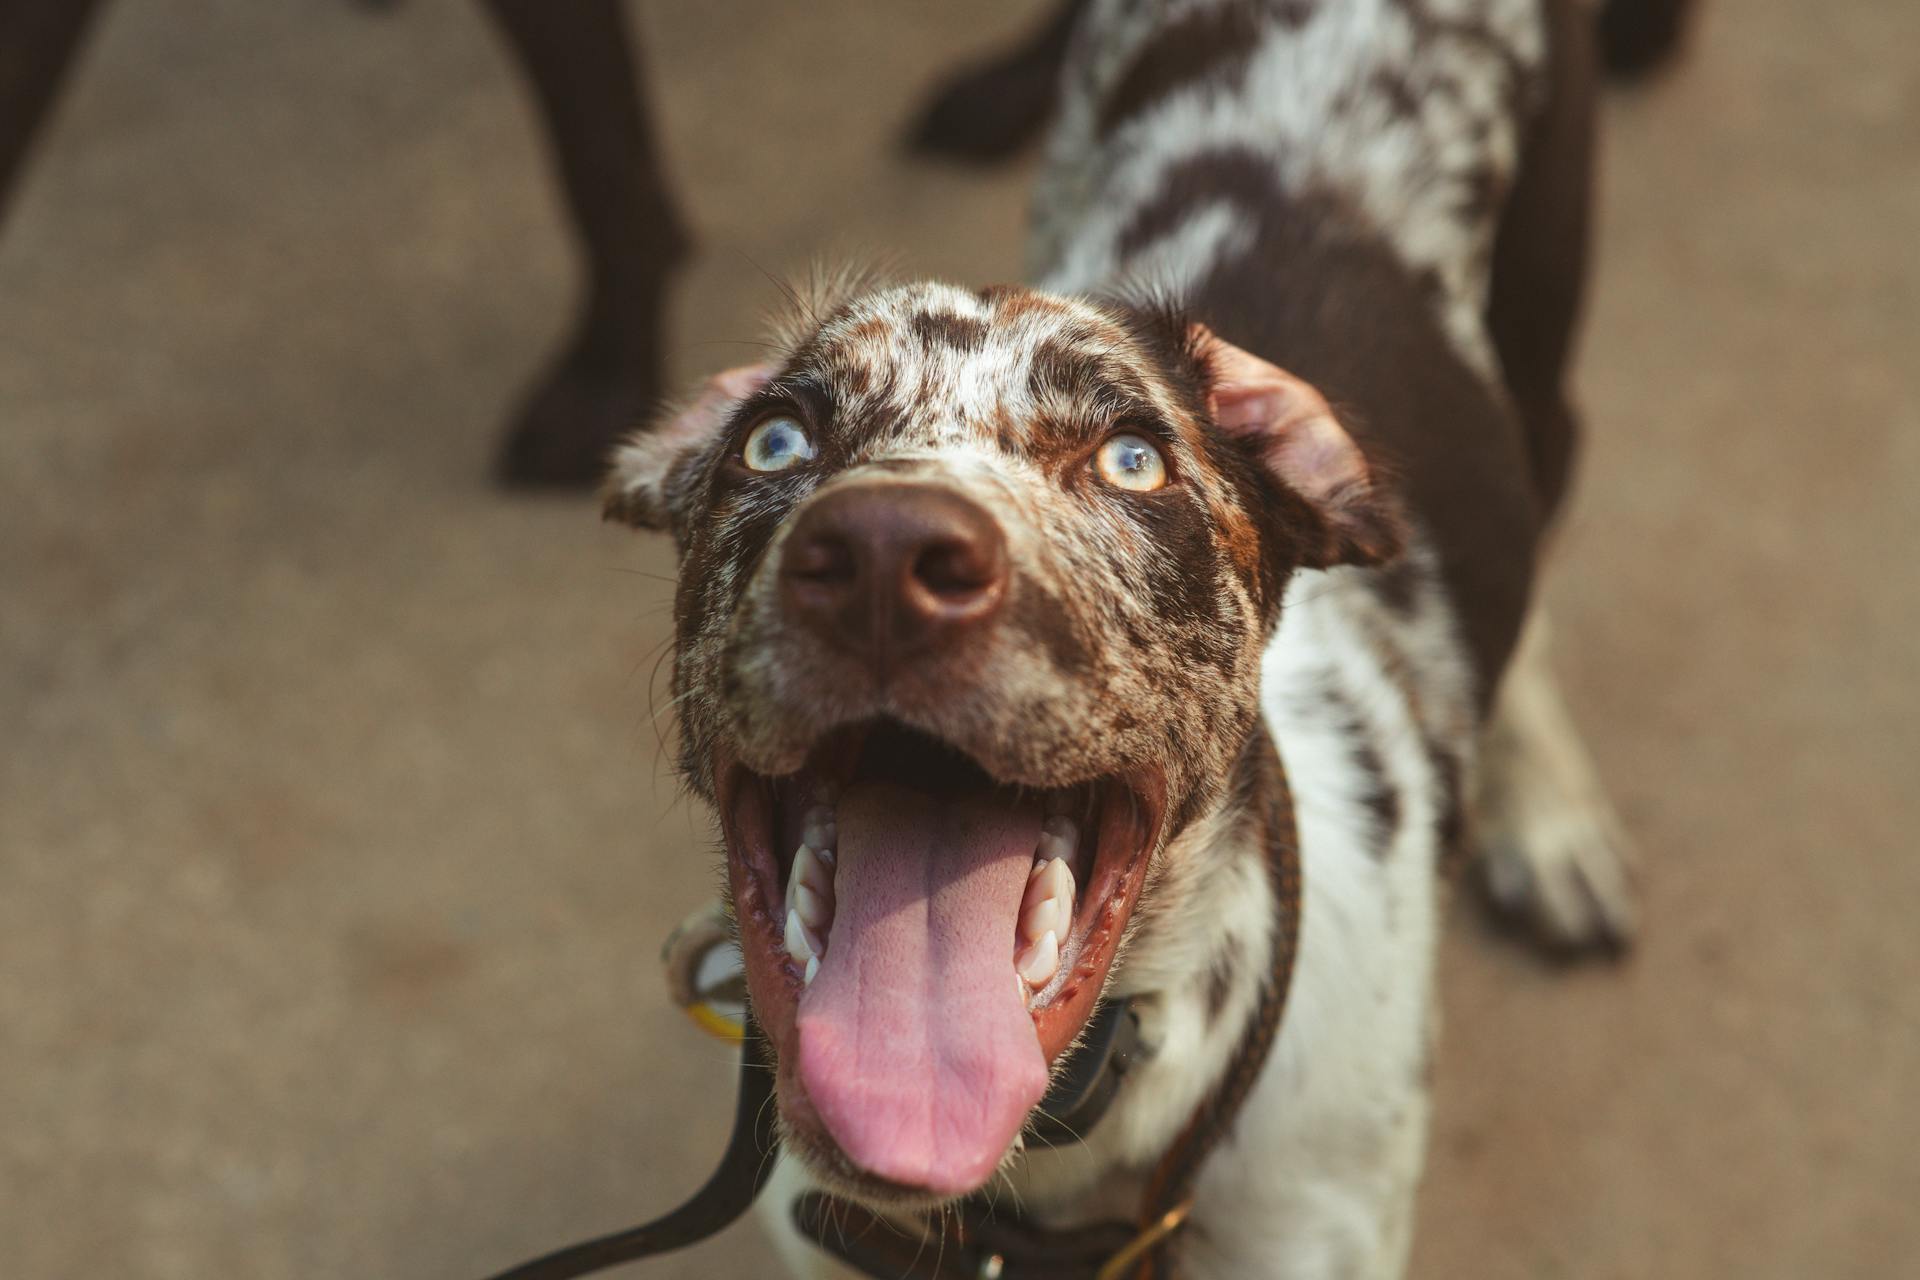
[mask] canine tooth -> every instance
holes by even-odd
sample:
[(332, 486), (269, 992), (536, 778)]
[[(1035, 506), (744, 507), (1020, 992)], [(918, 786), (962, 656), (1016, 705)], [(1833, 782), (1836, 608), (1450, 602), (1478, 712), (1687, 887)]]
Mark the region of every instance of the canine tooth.
[(796, 851), (790, 872), (789, 887), (805, 885), (828, 904), (829, 916), (834, 895), (831, 864), (826, 855), (804, 842)]
[(784, 942), (789, 953), (797, 962), (815, 959), (820, 949), (813, 944), (818, 941), (817, 936), (807, 929), (796, 909), (790, 907), (785, 923)]
[(810, 985), (819, 970), (819, 961), (817, 956), (808, 956), (803, 975), (803, 985)]
[(1036, 939), (1050, 931), (1057, 932), (1064, 924), (1057, 900), (1050, 896), (1029, 905), (1020, 920), (1020, 935), (1023, 940)]
[(1049, 929), (1041, 938), (1026, 949), (1017, 959), (1016, 968), (1020, 976), (1030, 987), (1037, 988), (1044, 986), (1054, 975), (1058, 969), (1059, 955), (1057, 934)]
[(1049, 928), (1065, 934), (1072, 919), (1075, 894), (1074, 878), (1066, 862), (1056, 858), (1039, 865), (1030, 879), (1023, 905), (1022, 936), (1027, 939), (1036, 939)]
[(823, 934), (832, 917), (832, 908), (813, 887), (805, 883), (796, 882), (791, 889), (792, 907), (808, 930), (816, 935)]

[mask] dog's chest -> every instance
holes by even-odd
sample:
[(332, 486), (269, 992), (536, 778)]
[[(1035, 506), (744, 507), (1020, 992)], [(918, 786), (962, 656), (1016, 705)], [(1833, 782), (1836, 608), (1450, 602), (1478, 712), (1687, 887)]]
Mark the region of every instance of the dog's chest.
[(1036, 198), (1031, 266), (1046, 286), (1071, 291), (1097, 287), (1122, 275), (1141, 276), (1176, 292), (1246, 246), (1253, 233), (1243, 206), (1212, 198), (1195, 200), (1172, 219), (1143, 218), (1144, 210), (1177, 194), (1184, 175), (1209, 162), (1257, 163), (1288, 193), (1329, 195), (1355, 208), (1420, 280), (1451, 338), (1483, 373), (1493, 368), (1481, 325), (1497, 214), (1515, 169), (1522, 127), (1539, 90), (1545, 37), (1539, 0), (1096, 0), (1080, 25), (1065, 74), (1062, 108)]
[[(1327, 1175), (1327, 1160), (1364, 1162), (1380, 1151), (1414, 1164), (1438, 901), (1437, 866), (1456, 818), (1459, 779), (1469, 762), (1474, 717), (1470, 677), (1453, 641), (1448, 611), (1425, 553), (1415, 552), (1395, 593), (1382, 593), (1376, 577), (1353, 569), (1300, 576), (1290, 590), (1282, 626), (1264, 655), (1261, 699), (1265, 721), (1284, 762), (1296, 821), (1305, 892), (1296, 960), (1278, 1040), (1228, 1138), (1209, 1159), (1200, 1179), (1196, 1224), (1216, 1262), (1188, 1268), (1196, 1276), (1252, 1274), (1225, 1260), (1278, 1248), (1274, 1231), (1306, 1232), (1299, 1206), (1361, 1194)], [(1161, 887), (1177, 901), (1137, 938), (1115, 990), (1150, 993), (1152, 1056), (1130, 1075), (1120, 1102), (1082, 1146), (1032, 1156), (1012, 1181), (1023, 1202), (1071, 1222), (1124, 1217), (1139, 1200), (1143, 1176), (1190, 1118), (1235, 1054), (1272, 963), (1274, 906), (1261, 849), (1203, 848), (1220, 837), (1201, 829), (1168, 861), (1193, 874), (1171, 873)]]

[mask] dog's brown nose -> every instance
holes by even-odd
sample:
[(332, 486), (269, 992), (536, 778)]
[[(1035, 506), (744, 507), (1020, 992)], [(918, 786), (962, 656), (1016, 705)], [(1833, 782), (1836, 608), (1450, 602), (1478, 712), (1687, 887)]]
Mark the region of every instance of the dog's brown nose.
[(997, 612), (1006, 594), (1008, 573), (1005, 535), (988, 512), (953, 491), (927, 484), (856, 484), (822, 495), (803, 512), (785, 544), (781, 568), (781, 588), (788, 615), (837, 646), (881, 665), (933, 649), (978, 627)]

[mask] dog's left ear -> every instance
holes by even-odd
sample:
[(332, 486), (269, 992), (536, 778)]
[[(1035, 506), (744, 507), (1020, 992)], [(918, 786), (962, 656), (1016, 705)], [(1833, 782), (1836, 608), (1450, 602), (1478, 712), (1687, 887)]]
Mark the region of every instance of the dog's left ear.
[(712, 376), (690, 400), (664, 421), (637, 434), (618, 446), (611, 457), (609, 474), (603, 490), (603, 517), (643, 528), (664, 529), (672, 526), (676, 477), (725, 424), (737, 405), (762, 387), (778, 369), (772, 363), (732, 368)]
[(1195, 324), (1189, 338), (1209, 377), (1208, 409), (1215, 423), (1224, 434), (1246, 440), (1276, 479), (1305, 502), (1320, 527), (1305, 543), (1300, 563), (1309, 568), (1380, 564), (1398, 555), (1404, 544), (1404, 529), (1395, 503), (1380, 489), (1368, 461), (1323, 395), (1306, 381), (1218, 337), (1202, 325)]

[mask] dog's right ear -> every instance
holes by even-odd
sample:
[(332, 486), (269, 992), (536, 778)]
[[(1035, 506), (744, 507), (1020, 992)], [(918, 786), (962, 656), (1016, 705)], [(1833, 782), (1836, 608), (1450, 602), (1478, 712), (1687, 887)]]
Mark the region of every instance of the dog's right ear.
[(732, 368), (712, 376), (697, 393), (666, 421), (641, 431), (617, 447), (611, 458), (609, 475), (603, 491), (603, 518), (624, 522), (639, 528), (664, 529), (671, 527), (676, 483), (689, 464), (722, 427), (740, 402), (760, 389), (778, 370), (772, 363)]

